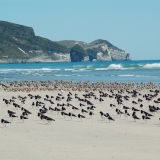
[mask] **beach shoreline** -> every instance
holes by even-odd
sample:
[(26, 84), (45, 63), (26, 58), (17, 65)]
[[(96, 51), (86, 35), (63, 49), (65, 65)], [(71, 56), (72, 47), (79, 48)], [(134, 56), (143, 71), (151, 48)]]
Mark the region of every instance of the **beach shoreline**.
[[(159, 159), (160, 122), (159, 119), (160, 115), (158, 110), (152, 113), (149, 110), (149, 106), (159, 107), (159, 104), (154, 101), (160, 98), (158, 85), (153, 83), (143, 84), (130, 84), (128, 87), (126, 83), (110, 83), (98, 82), (94, 84), (90, 82), (76, 83), (69, 81), (49, 81), (27, 82), (23, 81), (14, 83), (15, 82), (2, 83), (1, 81), (0, 100), (1, 108), (0, 117), (12, 123), (6, 126), (1, 123), (0, 127), (1, 133), (0, 139), (1, 143), (0, 147), (1, 151), (1, 158), (6, 160), (10, 159), (15, 160), (22, 158), (26, 160), (31, 159), (59, 159), (57, 160), (68, 159), (70, 160), (75, 159), (90, 159), (94, 160), (101, 159), (117, 159), (121, 160), (130, 159)], [(55, 120), (50, 123), (45, 120), (41, 120), (37, 115), (38, 111), (44, 106), (48, 109), (58, 107), (61, 111), (63, 106), (65, 108), (64, 113), (73, 113), (76, 117), (63, 116), (60, 111), (51, 111), (49, 109), (45, 115)], [(25, 108), (33, 114), (28, 115), (28, 119), (21, 120), (22, 108)], [(115, 110), (118, 109), (124, 112), (123, 106), (129, 107), (128, 112), (131, 116), (127, 117), (123, 114), (117, 114)], [(151, 118), (146, 121), (142, 119), (141, 109), (153, 115)], [(109, 118), (103, 119), (99, 112), (108, 113), (114, 120), (114, 121), (107, 119)], [(136, 112), (137, 117), (141, 119), (135, 120), (132, 116), (133, 111), (131, 107), (141, 110)], [(15, 112), (18, 117), (13, 119), (7, 113), (8, 110)], [(123, 101), (121, 105), (117, 103), (116, 95), (121, 95)], [(38, 100), (45, 103), (37, 107), (31, 105)], [(145, 95), (151, 95), (152, 99), (147, 101)], [(95, 106), (94, 110), (87, 110), (87, 107)], [(78, 118), (78, 113), (85, 116), (85, 118)], [(6, 104), (4, 99), (9, 101), (12, 100), (10, 104)], [(16, 108), (13, 103), (20, 105), (20, 108)], [(137, 97), (133, 96), (133, 92), (137, 92)], [(88, 111), (88, 113), (82, 113), (82, 109)], [(34, 99), (38, 95), (42, 97), (39, 99)], [(89, 115), (89, 111), (93, 112), (93, 116)], [(138, 98), (142, 100), (142, 103), (138, 102)], [(77, 110), (73, 110), (73, 106), (79, 109)], [(25, 97), (25, 103), (21, 102)], [(116, 105), (111, 108), (110, 104)], [(128, 100), (123, 98), (129, 96)], [(101, 97), (104, 101), (99, 101)], [(134, 100), (138, 104), (133, 104)], [(143, 107), (139, 106), (143, 103)], [(79, 103), (83, 104), (81, 107)]]

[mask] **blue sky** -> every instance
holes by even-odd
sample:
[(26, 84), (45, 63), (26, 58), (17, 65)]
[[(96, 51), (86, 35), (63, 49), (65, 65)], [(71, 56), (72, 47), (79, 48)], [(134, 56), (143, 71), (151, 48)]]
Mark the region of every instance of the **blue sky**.
[(107, 40), (111, 43), (119, 48), (124, 50), (132, 55), (132, 60), (160, 60), (160, 48), (159, 50), (160, 42), (160, 0), (0, 0), (0, 20), (11, 22), (28, 26), (33, 27), (36, 35), (44, 37), (50, 39), (54, 41), (65, 40), (78, 40), (88, 42), (98, 39), (103, 39)]

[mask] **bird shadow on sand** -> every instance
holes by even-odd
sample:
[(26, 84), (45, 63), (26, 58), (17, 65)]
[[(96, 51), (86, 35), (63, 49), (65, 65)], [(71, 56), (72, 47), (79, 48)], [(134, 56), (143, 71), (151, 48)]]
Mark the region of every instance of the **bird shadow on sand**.
[(84, 122), (82, 121), (73, 121), (76, 122)]
[(71, 120), (64, 120), (67, 121), (73, 121)]
[(64, 119), (65, 121), (65, 118), (59, 118), (61, 117), (55, 119)]
[(160, 122), (159, 124), (153, 124), (159, 126), (160, 126)]
[(102, 123), (108, 123), (110, 122), (104, 121), (99, 122)]
[(135, 121), (128, 121), (126, 122), (131, 122), (134, 123), (132, 122), (137, 123)]
[(44, 123), (37, 123), (35, 124), (46, 125), (45, 123)]
[(17, 122), (17, 124), (24, 124), (26, 122), (21, 121), (23, 122)]

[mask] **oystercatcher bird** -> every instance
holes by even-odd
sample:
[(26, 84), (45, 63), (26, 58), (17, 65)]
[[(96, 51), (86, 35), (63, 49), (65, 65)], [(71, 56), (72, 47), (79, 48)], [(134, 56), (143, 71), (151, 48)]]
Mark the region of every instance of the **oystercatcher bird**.
[(53, 108), (49, 106), (49, 110), (52, 112), (55, 110)]
[(28, 113), (28, 114), (32, 114), (30, 111), (22, 107), (21, 110)]
[(150, 120), (150, 117), (148, 117), (144, 115), (143, 114), (142, 118), (146, 123), (149, 118)]
[(69, 113), (68, 115), (72, 120), (72, 117), (78, 117), (72, 113)]
[(141, 119), (136, 116), (136, 112), (133, 112), (132, 116), (135, 122), (136, 122), (136, 119)]
[(143, 104), (140, 104), (141, 109), (143, 106)]
[(91, 119), (93, 114), (94, 116), (94, 113), (90, 111), (89, 114), (91, 117)]
[(84, 104), (80, 103), (79, 106), (81, 107), (86, 106)]
[(32, 106), (32, 109), (35, 105), (34, 101), (31, 106)]
[(141, 111), (137, 109), (133, 107), (132, 107), (132, 109), (134, 112), (139, 111)]
[(6, 124), (7, 125), (12, 123), (3, 119), (1, 119), (1, 123), (5, 125), (6, 128)]
[(128, 118), (130, 115), (127, 111), (126, 109), (124, 115), (124, 116)]
[(152, 112), (157, 112), (156, 108), (153, 106), (149, 106), (149, 111)]
[(125, 114), (123, 112), (116, 108), (116, 110), (117, 114), (121, 116), (121, 114)]
[(62, 106), (61, 110), (63, 111), (67, 109), (66, 108)]
[(22, 116), (28, 116), (28, 113), (24, 111), (23, 113), (22, 111)]
[(72, 108), (75, 112), (75, 110), (79, 110), (80, 109), (74, 106), (72, 106)]
[(41, 109), (39, 109), (39, 112), (45, 114), (47, 112), (45, 110)]
[(103, 121), (106, 117), (106, 116), (102, 111), (98, 112), (100, 113), (102, 120)]
[(110, 120), (115, 121), (114, 118), (113, 118), (108, 114), (110, 113), (106, 113), (106, 117), (109, 121), (110, 124)]
[(57, 111), (58, 115), (61, 110), (62, 112), (62, 110), (56, 107), (55, 108), (54, 110)]
[(125, 106), (123, 106), (123, 109), (128, 110), (126, 109), (131, 109), (129, 107)]
[(154, 115), (148, 113), (148, 112), (141, 110), (141, 114), (145, 114), (145, 116), (149, 116), (150, 117)]
[(112, 107), (117, 107), (113, 104), (110, 104), (110, 107), (113, 109)]
[(8, 112), (7, 110), (8, 114), (17, 114), (15, 112), (8, 110)]
[(81, 112), (84, 114), (89, 112), (84, 109), (81, 110)]
[(24, 118), (25, 119), (29, 119), (28, 118), (22, 115), (21, 114), (20, 119), (22, 119), (24, 123)]
[(132, 105), (133, 103), (134, 105), (139, 103), (135, 102), (137, 101), (132, 101)]
[(13, 118), (17, 118), (19, 117), (15, 115), (10, 113), (9, 116), (10, 117), (12, 118), (13, 121)]
[(19, 108), (21, 108), (20, 105), (19, 105), (15, 103), (13, 103), (13, 106), (18, 109)]
[(61, 114), (65, 119), (65, 116), (68, 116), (68, 114), (62, 111)]
[(80, 114), (78, 114), (78, 118), (80, 118), (82, 122), (82, 118), (84, 118), (86, 117)]
[(51, 125), (51, 121), (55, 121), (55, 120), (51, 118), (46, 116), (45, 119), (48, 123), (46, 123), (46, 124), (50, 123)]

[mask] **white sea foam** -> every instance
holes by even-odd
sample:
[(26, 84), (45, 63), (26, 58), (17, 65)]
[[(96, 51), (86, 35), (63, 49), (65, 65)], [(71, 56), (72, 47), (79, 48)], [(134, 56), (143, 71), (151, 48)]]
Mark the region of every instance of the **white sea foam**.
[(117, 75), (120, 76), (131, 77), (136, 76), (134, 75)]
[(87, 65), (87, 68), (93, 68), (93, 65)]
[(147, 75), (136, 75), (135, 77), (150, 78), (159, 78), (159, 76), (149, 75), (151, 76)]
[(101, 71), (106, 70), (124, 70), (128, 68), (122, 68), (124, 67), (120, 64), (112, 64), (110, 65), (106, 68), (95, 68), (95, 70), (103, 70)]
[(94, 70), (108, 70), (108, 68), (97, 68)]
[(148, 68), (146, 69), (153, 68), (160, 68), (160, 63), (151, 63), (153, 64), (148, 64), (144, 65), (143, 69), (144, 68)]
[(122, 70), (123, 68), (121, 64), (112, 64), (107, 68), (110, 69), (117, 69), (115, 70), (119, 69)]
[(76, 69), (74, 69), (65, 69), (65, 71), (72, 71)]

